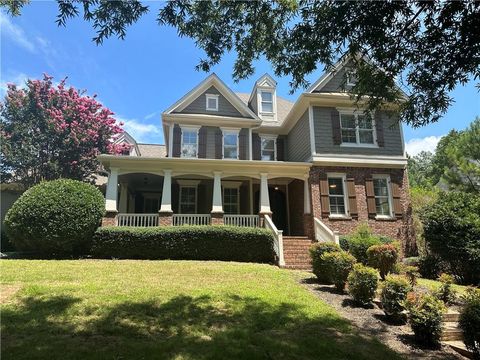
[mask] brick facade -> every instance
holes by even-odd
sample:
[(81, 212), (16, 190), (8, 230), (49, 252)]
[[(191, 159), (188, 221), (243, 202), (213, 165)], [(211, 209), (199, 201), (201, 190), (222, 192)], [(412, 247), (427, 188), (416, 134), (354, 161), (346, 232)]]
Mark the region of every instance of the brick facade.
[(223, 212), (211, 212), (211, 224), (214, 225), (223, 225), (224, 223), (223, 216)]
[(159, 226), (171, 226), (173, 223), (173, 212), (169, 212), (161, 211), (163, 212), (159, 212)]
[[(415, 240), (411, 219), (411, 208), (409, 196), (409, 189), (407, 172), (403, 169), (348, 167), (313, 166), (310, 171), (310, 182), (313, 213), (314, 217), (318, 218), (334, 231), (338, 231), (340, 235), (350, 234), (360, 223), (366, 222), (372, 229), (374, 233), (391, 237), (401, 241), (403, 249), (405, 255), (410, 255), (416, 253)], [(346, 177), (354, 179), (356, 200), (358, 213), (358, 218), (338, 219), (333, 219), (322, 213), (320, 198), (320, 177), (327, 173), (345, 173)], [(373, 219), (368, 217), (365, 180), (374, 174), (385, 174), (390, 175), (391, 181), (397, 183), (399, 186), (402, 215), (400, 218), (396, 218), (385, 220)]]
[(101, 225), (102, 227), (109, 226), (116, 226), (117, 224), (117, 218), (118, 212), (116, 211), (107, 211), (105, 215), (102, 219), (102, 223)]

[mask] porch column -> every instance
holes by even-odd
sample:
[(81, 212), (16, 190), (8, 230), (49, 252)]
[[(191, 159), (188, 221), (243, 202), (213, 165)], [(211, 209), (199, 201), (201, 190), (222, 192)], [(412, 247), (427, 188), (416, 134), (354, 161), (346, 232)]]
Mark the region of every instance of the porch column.
[(119, 212), (122, 213), (127, 213), (128, 190), (128, 184), (126, 183), (121, 183), (120, 186), (120, 191), (119, 208)]
[(307, 175), (305, 175), (304, 180), (304, 214), (310, 214), (311, 212), (311, 204), (310, 195), (309, 180), (309, 176)]
[(215, 170), (214, 174), (213, 195), (212, 204), (211, 217), (213, 225), (219, 225), (223, 224), (223, 207), (221, 189), (221, 172)]
[(303, 225), (304, 235), (313, 240), (315, 239), (314, 226), (313, 216), (311, 208), (311, 198), (310, 191), (309, 174), (304, 175), (304, 208)]
[(102, 226), (115, 226), (116, 224), (118, 211), (117, 210), (117, 204), (118, 182), (118, 168), (110, 168), (110, 173), (108, 179), (105, 197), (106, 198), (105, 207), (106, 212), (105, 216), (102, 220)]
[(161, 203), (161, 207), (159, 211), (159, 226), (165, 226), (172, 225), (172, 216), (173, 214), (171, 200), (171, 180), (172, 170), (168, 169), (163, 171), (164, 173), (163, 186)]
[(271, 215), (270, 203), (269, 199), (268, 182), (267, 178), (268, 174), (266, 173), (261, 173), (260, 176), (261, 176), (260, 187), (260, 214), (266, 214)]

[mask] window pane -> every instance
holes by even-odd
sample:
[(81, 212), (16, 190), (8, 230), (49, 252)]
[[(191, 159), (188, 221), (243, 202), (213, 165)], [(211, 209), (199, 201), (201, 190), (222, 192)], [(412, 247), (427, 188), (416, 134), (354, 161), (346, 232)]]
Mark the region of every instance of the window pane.
[(388, 197), (378, 197), (376, 198), (375, 199), (376, 207), (376, 211), (377, 215), (382, 215), (389, 216), (390, 214), (390, 209), (388, 199)]
[(342, 195), (343, 197), (343, 179), (341, 178), (328, 178), (329, 192), (330, 195)]
[(373, 134), (373, 130), (360, 130), (359, 133), (359, 137), (360, 143), (369, 144), (373, 144), (374, 142)]
[(217, 107), (217, 99), (215, 98), (208, 98), (208, 109), (216, 109)]
[(273, 150), (274, 148), (275, 141), (272, 139), (268, 139), (262, 138), (261, 141), (262, 150)]
[(237, 148), (235, 147), (225, 147), (224, 150), (224, 158), (229, 159), (237, 159)]
[(373, 128), (372, 124), (372, 120), (371, 117), (369, 117), (362, 115), (358, 115), (358, 125), (360, 129), (371, 129)]
[(262, 91), (261, 94), (261, 100), (267, 102), (272, 102), (272, 93), (267, 91)]
[(373, 180), (374, 188), (374, 192), (375, 196), (388, 196), (388, 188), (387, 179), (385, 178), (381, 178), (379, 179), (375, 179)]
[(341, 117), (341, 126), (343, 129), (347, 128), (351, 129), (355, 129), (355, 119), (354, 115), (348, 115), (342, 114)]
[(342, 196), (331, 196), (329, 197), (330, 205), (330, 213), (333, 214), (345, 214), (345, 208), (344, 197)]
[(274, 157), (274, 151), (272, 150), (263, 150), (262, 153), (261, 159), (264, 161), (271, 161), (275, 160)]
[(345, 130), (343, 128), (341, 132), (342, 136), (342, 142), (349, 143), (356, 143), (356, 134), (355, 130)]
[(262, 111), (265, 112), (273, 112), (273, 104), (270, 102), (262, 102)]
[(236, 134), (225, 134), (224, 137), (224, 145), (235, 145), (236, 147), (238, 136)]

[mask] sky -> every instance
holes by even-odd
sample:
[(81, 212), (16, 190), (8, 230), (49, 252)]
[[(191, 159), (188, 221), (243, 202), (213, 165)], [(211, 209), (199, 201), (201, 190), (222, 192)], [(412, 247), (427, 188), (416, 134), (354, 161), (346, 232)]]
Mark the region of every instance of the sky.
[[(69, 20), (66, 27), (58, 27), (55, 21), (58, 10), (55, 2), (33, 1), (23, 8), (21, 16), (13, 18), (5, 13), (0, 13), (1, 48), (0, 65), (0, 97), (4, 96), (7, 83), (23, 84), (27, 78), (41, 78), (43, 73), (51, 74), (56, 82), (68, 76), (67, 84), (87, 91), (89, 95), (97, 94), (99, 100), (114, 112), (116, 118), (125, 123), (124, 128), (139, 142), (164, 144), (160, 114), (210, 74), (194, 70), (204, 53), (196, 48), (193, 39), (178, 37), (175, 29), (157, 24), (154, 17), (162, 3), (148, 2), (151, 11), (135, 24), (129, 27), (125, 39), (110, 38), (98, 47), (92, 40), (95, 32), (90, 23), (85, 22), (82, 17)], [(452, 93), (455, 102), (439, 122), (415, 129), (404, 124), (404, 135), (408, 154), (414, 155), (423, 150), (433, 151), (440, 138), (452, 129), (463, 130), (476, 116), (480, 116), (480, 95), (473, 81), (464, 86), (458, 86)], [(251, 92), (254, 82), (265, 73), (274, 74), (267, 61), (261, 59), (255, 63), (256, 72), (248, 79), (235, 83), (232, 78), (234, 54), (228, 54), (212, 70), (235, 92)], [(273, 77), (278, 81), (277, 94), (294, 102), (303, 90), (289, 94), (289, 77), (279, 78)], [(323, 74), (323, 67), (320, 63), (318, 70), (306, 77), (311, 83)]]

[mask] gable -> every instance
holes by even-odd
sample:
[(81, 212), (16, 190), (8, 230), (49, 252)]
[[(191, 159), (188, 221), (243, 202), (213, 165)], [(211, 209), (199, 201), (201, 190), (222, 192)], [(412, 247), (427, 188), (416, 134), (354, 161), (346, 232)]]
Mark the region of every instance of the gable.
[(327, 73), (323, 76), (315, 83), (310, 92), (314, 93), (325, 92), (346, 92), (352, 89), (351, 85), (346, 84), (346, 73), (349, 67), (350, 61), (349, 63), (343, 62), (345, 63), (337, 63), (332, 71)]

